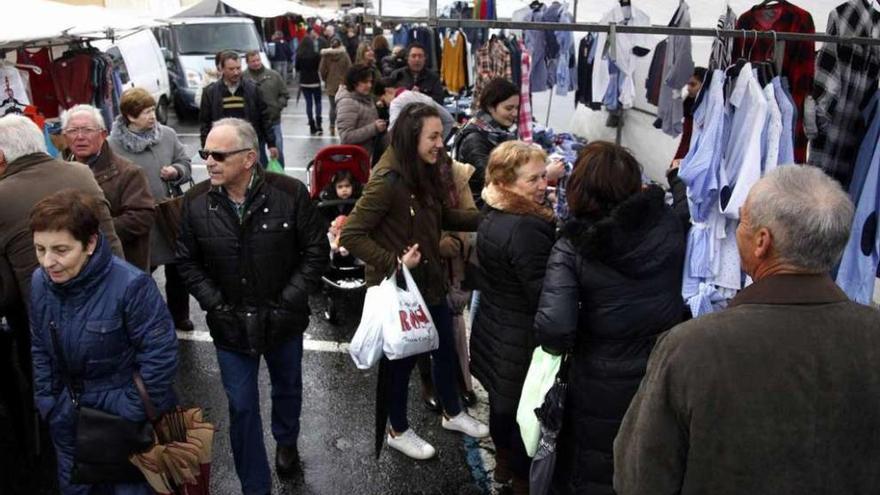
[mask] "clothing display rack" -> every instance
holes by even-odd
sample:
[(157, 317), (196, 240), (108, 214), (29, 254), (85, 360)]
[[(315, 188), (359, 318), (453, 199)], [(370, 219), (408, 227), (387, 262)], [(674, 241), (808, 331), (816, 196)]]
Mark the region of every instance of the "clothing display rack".
[[(429, 0), (428, 17), (382, 16), (382, 0), (378, 1), (378, 21), (394, 23), (407, 23), (420, 22), (427, 23), (429, 27), (506, 29), (612, 33), (612, 29), (621, 34), (645, 34), (714, 37), (740, 37), (752, 39), (773, 39), (777, 41), (812, 41), (845, 44), (880, 45), (880, 38), (835, 36), (825, 33), (805, 33), (706, 28), (679, 28), (660, 25), (644, 26), (630, 26), (610, 24), (586, 23), (526, 22), (501, 20), (455, 19), (438, 19), (437, 0)], [(572, 0), (572, 8), (576, 20), (578, 0)]]

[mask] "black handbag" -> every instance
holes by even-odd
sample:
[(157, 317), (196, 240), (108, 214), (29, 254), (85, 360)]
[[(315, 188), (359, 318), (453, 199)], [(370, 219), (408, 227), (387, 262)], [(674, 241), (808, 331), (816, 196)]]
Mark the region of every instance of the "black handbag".
[[(75, 484), (124, 483), (145, 482), (145, 478), (139, 469), (129, 461), (129, 456), (149, 450), (155, 443), (154, 429), (149, 421), (134, 422), (98, 409), (79, 405), (79, 395), (83, 392), (81, 384), (77, 385), (75, 378), (70, 371), (58, 340), (56, 326), (52, 322), (50, 330), (59, 370), (76, 410), (76, 429), (74, 463), (71, 474), (71, 482)], [(134, 379), (142, 399), (150, 400), (144, 397), (146, 392), (139, 374), (135, 370)]]

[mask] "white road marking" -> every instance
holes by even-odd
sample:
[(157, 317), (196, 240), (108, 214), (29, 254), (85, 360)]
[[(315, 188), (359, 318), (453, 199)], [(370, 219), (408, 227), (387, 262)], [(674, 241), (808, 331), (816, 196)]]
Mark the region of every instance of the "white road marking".
[[(305, 351), (348, 353), (349, 343), (343, 342), (313, 340), (306, 338), (303, 345)], [(191, 331), (189, 332), (177, 331), (177, 335), (180, 340), (194, 341), (199, 342), (213, 342), (209, 332), (205, 331)]]

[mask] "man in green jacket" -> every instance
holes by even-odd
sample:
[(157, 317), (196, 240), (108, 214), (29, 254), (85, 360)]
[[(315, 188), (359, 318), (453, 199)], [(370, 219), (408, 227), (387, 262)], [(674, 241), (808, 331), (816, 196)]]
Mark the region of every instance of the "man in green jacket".
[[(281, 114), (289, 101), (289, 93), (287, 85), (283, 77), (276, 71), (263, 65), (260, 52), (255, 49), (246, 53), (246, 61), (248, 69), (243, 76), (255, 83), (259, 90), (260, 95), (266, 106), (267, 117), (271, 123), (271, 131), (274, 135), (277, 148), (279, 162), (284, 166), (283, 147), (283, 139), (281, 125)], [(261, 149), (265, 148), (265, 142), (260, 142)]]

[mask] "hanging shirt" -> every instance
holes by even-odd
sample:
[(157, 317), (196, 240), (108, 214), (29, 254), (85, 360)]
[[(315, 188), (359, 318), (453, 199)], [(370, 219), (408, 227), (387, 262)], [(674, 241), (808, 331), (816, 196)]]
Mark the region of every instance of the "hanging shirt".
[[(543, 31), (529, 30), (525, 30), (524, 37), (526, 46), (531, 55), (532, 66), (530, 84), (533, 92), (542, 92), (548, 90), (548, 69), (545, 50), (546, 48), (546, 38)], [(539, 8), (532, 10), (527, 21), (530, 22), (543, 22), (546, 8), (542, 3)]]
[(521, 140), (527, 142), (532, 142), (532, 119), (531, 96), (530, 82), (531, 70), (531, 57), (529, 53), (526, 49), (524, 43), (520, 40), (521, 56), (521, 76), (519, 116), (517, 130)]
[(654, 49), (651, 63), (649, 67), (648, 76), (646, 80), (646, 98), (649, 103), (655, 106), (659, 106), (659, 100), (665, 62), (666, 48), (668, 43), (668, 39), (664, 39), (659, 42)]
[(448, 90), (452, 93), (459, 93), (465, 86), (465, 76), (466, 70), (465, 63), (466, 43), (463, 34), (459, 32), (455, 32), (448, 37), (443, 37), (443, 52), (441, 68), (441, 76)]
[(782, 133), (783, 121), (781, 112), (777, 104), (774, 87), (771, 81), (764, 87), (763, 91), (767, 104), (768, 116), (762, 138), (762, 174), (765, 174), (776, 168), (779, 164), (780, 137)]
[(763, 91), (753, 73), (751, 64), (747, 63), (742, 67), (729, 97), (727, 118), (729, 123), (726, 127), (728, 133), (723, 164), (719, 172), (721, 209), (727, 218), (739, 219), (739, 209), (744, 203), (750, 188), (761, 178), (761, 137), (768, 115), (767, 103)]
[[(708, 69), (726, 69), (732, 62), (732, 53), (733, 39), (729, 37), (716, 37), (713, 42), (709, 65)], [(736, 13), (728, 6), (724, 14), (720, 16), (717, 25), (718, 29), (729, 30), (733, 29), (736, 23)]]
[(51, 118), (58, 117), (59, 113), (59, 106), (55, 93), (51, 75), (49, 70), (51, 63), (49, 52), (49, 48), (43, 48), (36, 50), (23, 48), (18, 50), (16, 56), (19, 63), (35, 66), (41, 68), (41, 73), (37, 74), (33, 69), (25, 69), (30, 73), (29, 82), (31, 89), (32, 97), (32, 102), (46, 118)]
[(478, 50), (476, 55), (477, 73), (475, 79), (474, 96), (474, 105), (478, 107), (478, 102), (482, 89), (488, 82), (497, 77), (502, 77), (510, 82), (512, 75), (510, 54), (506, 46), (499, 39), (492, 39)]
[[(576, 89), (578, 84), (577, 73), (573, 70), (575, 53), (573, 32), (569, 31), (561, 31), (556, 31), (556, 39), (559, 45), (559, 54), (556, 64), (556, 94), (562, 96), (566, 96), (568, 92)], [(561, 23), (573, 23), (572, 14), (566, 11), (561, 14), (559, 21)]]
[[(669, 36), (664, 59), (662, 82), (658, 102), (658, 118), (662, 123), (661, 128), (665, 134), (675, 137), (682, 133), (683, 101), (682, 88), (693, 74), (694, 66), (690, 36)], [(690, 14), (688, 4), (683, 0), (669, 25), (673, 27), (689, 28), (691, 24)]]
[(575, 106), (580, 103), (597, 111), (601, 106), (592, 101), (592, 80), (593, 60), (592, 55), (595, 50), (595, 46), (596, 38), (594, 34), (590, 33), (580, 40), (578, 49), (577, 66), (577, 87), (575, 97)]
[[(815, 72), (815, 41), (786, 41), (775, 47), (772, 39), (749, 40), (747, 36), (735, 38), (733, 52), (735, 58), (742, 54), (752, 61), (764, 61), (772, 58), (777, 50), (784, 46), (781, 73), (787, 77), (791, 84), (791, 93), (801, 116), (805, 99), (813, 91), (813, 80)], [(736, 24), (736, 29), (785, 32), (816, 33), (812, 17), (807, 11), (788, 2), (781, 2), (767, 6), (757, 5), (741, 15)], [(795, 127), (795, 157), (798, 163), (805, 163), (807, 140), (803, 127), (803, 121), (799, 120)]]
[(870, 122), (858, 154), (850, 194), (856, 206), (850, 238), (844, 250), (836, 278), (836, 282), (853, 301), (863, 304), (871, 304), (873, 300), (874, 285), (880, 259), (880, 229), (878, 229), (878, 216), (880, 216), (880, 107), (880, 100), (876, 93), (864, 112), (864, 119)]
[[(633, 78), (636, 66), (636, 61), (633, 49), (638, 47), (645, 48), (649, 46), (648, 39), (645, 35), (637, 34), (617, 34), (613, 53), (607, 49), (608, 33), (599, 33), (597, 44), (599, 50), (597, 54), (593, 72), (592, 83), (594, 101), (602, 101), (611, 79), (609, 71), (609, 63), (613, 60), (622, 74), (619, 96), (620, 102), (623, 108), (632, 108), (635, 97), (635, 86)], [(634, 7), (622, 7), (618, 5), (604, 15), (599, 23), (606, 24), (613, 22), (621, 25), (638, 26), (650, 26), (650, 18), (642, 11)]]
[(50, 71), (55, 87), (56, 98), (62, 108), (67, 109), (77, 104), (93, 104), (93, 100), (95, 84), (92, 79), (92, 72), (93, 58), (90, 54), (83, 52), (75, 52), (54, 61), (51, 66)]
[(780, 77), (773, 77), (772, 83), (774, 88), (774, 95), (781, 114), (782, 126), (782, 130), (780, 136), (778, 162), (779, 165), (792, 164), (794, 163), (793, 143), (794, 109), (792, 101), (783, 88)]
[(0, 102), (9, 98), (13, 98), (23, 105), (30, 105), (30, 100), (27, 92), (27, 88), (20, 72), (12, 63), (4, 62), (0, 61)]
[[(843, 184), (848, 185), (859, 147), (865, 132), (865, 127), (860, 118), (863, 103), (868, 101), (877, 90), (880, 71), (880, 46), (852, 45), (840, 45), (825, 42), (816, 59), (817, 69), (813, 93), (816, 103), (816, 122), (820, 134), (811, 142), (810, 164), (820, 167)], [(880, 16), (875, 3), (864, 0), (850, 0), (830, 12), (826, 30), (828, 34), (847, 37), (880, 37)]]

